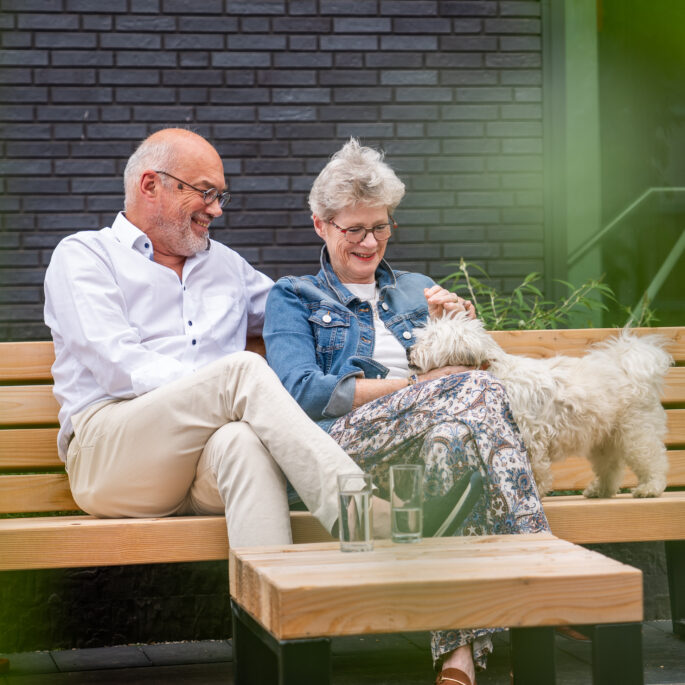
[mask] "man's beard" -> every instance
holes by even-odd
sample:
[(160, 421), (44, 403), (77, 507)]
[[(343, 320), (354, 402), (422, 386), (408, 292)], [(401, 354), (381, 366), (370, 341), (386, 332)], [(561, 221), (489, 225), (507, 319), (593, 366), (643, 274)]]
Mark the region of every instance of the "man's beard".
[(197, 253), (207, 249), (209, 242), (208, 236), (204, 235), (198, 236), (192, 229), (191, 217), (187, 215), (180, 209), (175, 218), (165, 218), (158, 214), (156, 221), (160, 232), (164, 237), (168, 248), (175, 254), (187, 257), (192, 257)]

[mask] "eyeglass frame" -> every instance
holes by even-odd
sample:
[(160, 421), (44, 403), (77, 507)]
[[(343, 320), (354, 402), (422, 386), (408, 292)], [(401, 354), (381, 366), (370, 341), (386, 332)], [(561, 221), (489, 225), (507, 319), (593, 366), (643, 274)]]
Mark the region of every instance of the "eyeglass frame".
[[(205, 205), (210, 206), (214, 201), (218, 201), (220, 209), (226, 206), (230, 203), (231, 197), (231, 193), (227, 190), (220, 193), (214, 186), (206, 190), (202, 190), (183, 180), (174, 176), (168, 172), (161, 170), (155, 170), (155, 173), (165, 175), (201, 194), (202, 194)], [(212, 193), (217, 193), (212, 199), (208, 200), (207, 196)], [(180, 184), (177, 189), (183, 189)]]
[[(332, 219), (326, 222), (330, 224), (340, 231), (347, 242), (354, 244), (359, 244), (365, 240), (370, 231), (373, 235), (375, 240), (380, 243), (383, 242), (387, 242), (392, 235), (392, 231), (397, 228), (397, 224), (392, 216), (388, 215), (389, 220), (386, 224), (382, 224), (371, 228), (367, 228), (363, 226), (353, 226), (346, 228), (341, 227), (335, 223)], [(351, 241), (347, 236), (348, 231), (356, 229), (360, 229), (364, 231), (363, 237), (358, 241)], [(375, 232), (378, 229), (386, 226), (389, 228), (390, 232), (386, 238), (378, 238)]]

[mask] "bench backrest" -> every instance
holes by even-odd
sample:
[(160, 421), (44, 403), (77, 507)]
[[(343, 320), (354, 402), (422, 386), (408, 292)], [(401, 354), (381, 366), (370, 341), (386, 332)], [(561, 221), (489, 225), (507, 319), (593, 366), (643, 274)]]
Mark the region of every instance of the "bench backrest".
[[(22, 342), (18, 343), (0, 343), (0, 514), (78, 510), (70, 494), (65, 472), (56, 450), (58, 404), (53, 395), (50, 369), (55, 357), (52, 342)], [(669, 351), (678, 364), (669, 371), (663, 395), (663, 403), (667, 410), (669, 432), (667, 440), (670, 456), (669, 487), (685, 487), (685, 327), (637, 329), (640, 334), (658, 332), (667, 338)], [(591, 345), (615, 333), (615, 329), (584, 329), (574, 330), (496, 332), (492, 335), (509, 352), (539, 357), (561, 354), (580, 355)], [(592, 475), (588, 463), (581, 459), (570, 459), (554, 466), (556, 490), (579, 490), (589, 483)], [(632, 473), (626, 473), (625, 487), (636, 483)], [(257, 340), (248, 346), (258, 352), (263, 350)]]

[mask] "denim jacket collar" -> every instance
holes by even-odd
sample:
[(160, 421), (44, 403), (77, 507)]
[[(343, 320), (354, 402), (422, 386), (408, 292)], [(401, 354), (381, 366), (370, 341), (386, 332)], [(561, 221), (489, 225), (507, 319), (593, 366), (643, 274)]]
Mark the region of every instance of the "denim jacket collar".
[[(338, 300), (346, 306), (358, 297), (351, 293), (341, 282), (335, 273), (331, 264), (329, 254), (326, 246), (324, 245), (321, 250), (320, 261), (321, 269), (318, 275), (321, 280), (325, 281), (329, 289), (334, 292)], [(383, 258), (377, 268), (375, 273), (375, 277), (381, 294), (381, 300), (384, 291), (388, 288), (396, 288), (396, 278), (394, 273), (388, 262)]]

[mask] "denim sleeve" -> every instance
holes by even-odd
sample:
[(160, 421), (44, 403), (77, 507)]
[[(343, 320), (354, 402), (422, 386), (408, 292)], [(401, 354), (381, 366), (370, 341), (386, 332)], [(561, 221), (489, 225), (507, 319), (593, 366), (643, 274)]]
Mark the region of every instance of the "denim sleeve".
[(314, 337), (312, 333), (307, 306), (297, 293), (293, 284), (288, 278), (278, 280), (267, 297), (263, 335), (265, 343), (268, 363), (274, 370), (285, 387), (309, 416), (315, 420), (340, 416), (352, 410), (355, 386), (354, 377), (364, 375), (363, 369), (352, 361), (346, 363), (334, 374), (324, 374), (317, 363)]

